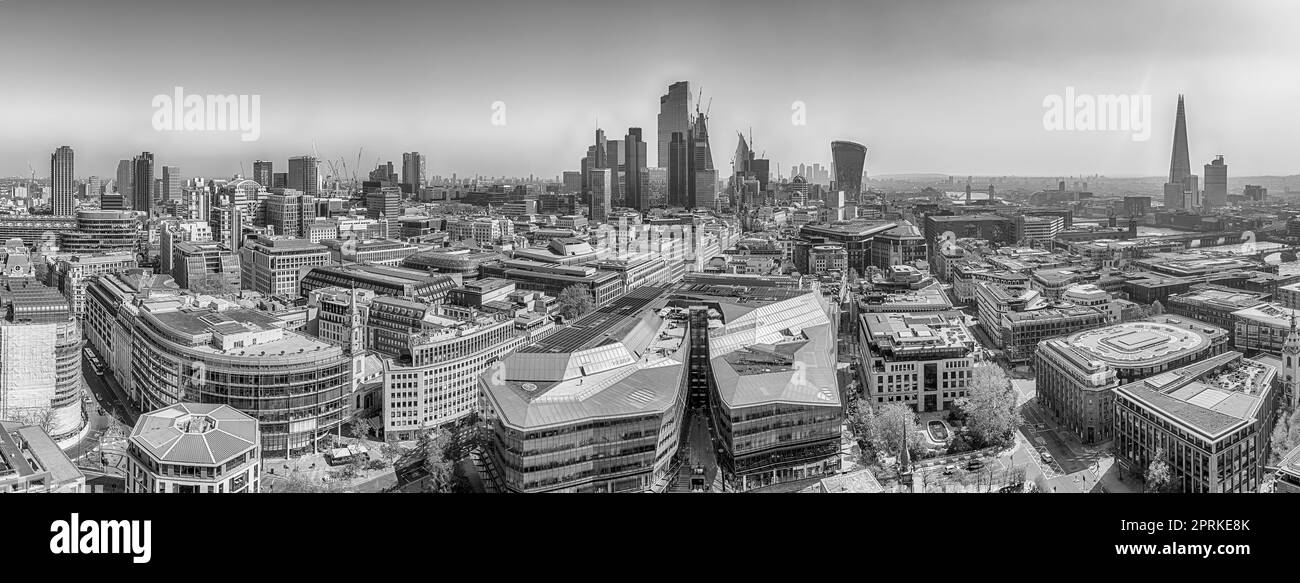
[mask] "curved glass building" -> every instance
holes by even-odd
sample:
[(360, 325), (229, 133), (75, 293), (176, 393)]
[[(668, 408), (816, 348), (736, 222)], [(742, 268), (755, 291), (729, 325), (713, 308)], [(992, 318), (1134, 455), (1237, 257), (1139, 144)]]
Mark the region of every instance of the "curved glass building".
[(831, 146), (836, 185), (835, 189), (844, 191), (849, 199), (856, 201), (860, 198), (862, 178), (865, 166), (865, 158), (867, 151), (867, 147), (854, 142), (844, 141), (832, 141)]

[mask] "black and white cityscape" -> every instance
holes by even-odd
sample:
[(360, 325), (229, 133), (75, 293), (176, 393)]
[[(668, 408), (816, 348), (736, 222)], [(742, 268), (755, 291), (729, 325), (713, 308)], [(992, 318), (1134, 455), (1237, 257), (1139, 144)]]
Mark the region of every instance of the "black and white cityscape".
[(0, 0), (0, 317), (0, 493), (953, 493), (1300, 493), (1300, 165), (1295, 3), (1178, 1), (1065, 3), (981, 2), (416, 2)]

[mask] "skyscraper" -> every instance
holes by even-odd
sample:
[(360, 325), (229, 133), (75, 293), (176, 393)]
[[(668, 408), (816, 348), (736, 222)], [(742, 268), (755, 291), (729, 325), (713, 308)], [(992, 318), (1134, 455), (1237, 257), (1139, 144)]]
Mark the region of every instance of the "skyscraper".
[(132, 160), (120, 160), (116, 175), (115, 187), (115, 191), (121, 194), (125, 197), (129, 197), (133, 191), (132, 178), (134, 169)]
[(314, 197), (318, 195), (318, 177), (317, 158), (310, 156), (297, 156), (289, 159), (289, 168), (286, 187), (301, 192), (305, 195)]
[(258, 160), (253, 163), (253, 175), (252, 179), (266, 188), (273, 188), (273, 163), (270, 161)]
[(162, 168), (161, 191), (161, 200), (165, 202), (170, 201), (180, 201), (182, 193), (181, 188), (183, 183), (180, 173), (180, 168), (176, 166), (165, 166)]
[(689, 130), (691, 122), (689, 108), (691, 97), (688, 81), (679, 81), (669, 86), (668, 92), (660, 97), (660, 111), (658, 115), (657, 168), (670, 168), (671, 146), (672, 133), (679, 132), (685, 136)]
[(671, 136), (669, 148), (668, 185), (668, 205), (674, 207), (680, 206), (685, 207), (690, 205), (689, 195), (690, 189), (688, 185), (690, 177), (688, 171), (688, 146), (684, 132), (674, 131)]
[(844, 191), (849, 200), (855, 202), (860, 201), (861, 189), (861, 183), (867, 150), (865, 146), (854, 142), (844, 141), (833, 141), (831, 146), (836, 185), (835, 189)]
[(143, 152), (133, 160), (131, 207), (135, 211), (150, 212), (153, 206), (154, 199), (153, 195), (154, 181), (154, 155), (148, 152)]
[(52, 208), (53, 214), (57, 216), (72, 216), (75, 205), (74, 158), (73, 150), (67, 146), (61, 146), (51, 155), (51, 174)]
[(403, 153), (401, 185), (402, 191), (411, 194), (417, 194), (419, 190), (424, 184), (423, 178), (426, 170), (426, 157), (417, 152)]
[(103, 186), (101, 180), (98, 176), (89, 176), (85, 185), (85, 192), (84, 197), (90, 199), (98, 198), (101, 194)]
[(1169, 183), (1184, 184), (1187, 177), (1191, 175), (1184, 103), (1184, 96), (1180, 94), (1178, 100), (1174, 138), (1172, 152)]
[(593, 168), (610, 168), (608, 146), (605, 134), (602, 129), (596, 129), (596, 141), (594, 151), (594, 163)]
[(1223, 207), (1227, 205), (1227, 166), (1221, 154), (1209, 164), (1204, 165), (1204, 203), (1206, 207)]
[(688, 151), (687, 208), (702, 207), (714, 208), (717, 177), (714, 169), (709, 141), (706, 115), (697, 112), (697, 116), (688, 133)]
[(612, 197), (613, 183), (612, 176), (613, 170), (609, 168), (593, 168), (588, 171), (589, 176), (588, 181), (590, 189), (590, 200), (589, 219), (594, 224), (599, 224), (608, 220), (609, 213), (612, 208)]
[(639, 211), (648, 210), (648, 198), (642, 190), (644, 176), (646, 172), (646, 155), (645, 144), (642, 140), (642, 129), (634, 127), (629, 129), (625, 139), (625, 172), (624, 205)]

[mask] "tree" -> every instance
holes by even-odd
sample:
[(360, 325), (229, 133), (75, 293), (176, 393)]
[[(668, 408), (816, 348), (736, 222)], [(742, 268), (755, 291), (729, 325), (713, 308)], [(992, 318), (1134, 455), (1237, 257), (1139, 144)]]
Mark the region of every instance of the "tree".
[(560, 307), (559, 314), (569, 320), (578, 318), (594, 309), (595, 302), (587, 288), (581, 285), (573, 285), (565, 288), (561, 291), (557, 300)]
[(967, 391), (967, 396), (957, 400), (957, 408), (965, 414), (967, 426), (976, 445), (991, 445), (1005, 447), (1014, 441), (1013, 433), (1021, 421), (1016, 404), (1017, 394), (1004, 369), (995, 364), (988, 363), (973, 367), (971, 381)]
[(1171, 470), (1165, 459), (1166, 456), (1163, 447), (1158, 446), (1145, 473), (1145, 491), (1150, 492), (1167, 492), (1171, 491), (1173, 486)]
[(440, 493), (452, 492), (455, 487), (455, 461), (447, 458), (448, 451), (454, 447), (455, 438), (446, 428), (433, 431), (427, 431), (421, 434), (417, 447), (424, 456), (424, 468), (428, 475), (424, 491)]
[(1160, 301), (1157, 300), (1151, 304), (1151, 305), (1147, 315), (1152, 316), (1161, 315), (1165, 313), (1164, 308)]
[(365, 421), (359, 417), (353, 420), (350, 425), (350, 430), (352, 434), (359, 442), (364, 440), (367, 436), (369, 427)]
[(893, 455), (900, 455), (905, 446), (909, 451), (919, 449), (924, 441), (916, 429), (917, 419), (911, 408), (897, 403), (891, 403), (878, 408), (868, 417), (864, 416), (865, 432), (860, 435), (865, 435), (874, 450), (886, 452)]
[(1270, 437), (1270, 464), (1276, 464), (1290, 451), (1300, 445), (1300, 408), (1293, 411), (1284, 403), (1279, 409), (1277, 417), (1279, 419)]
[(406, 453), (406, 449), (396, 444), (386, 443), (381, 446), (380, 452), (383, 458), (391, 463), (394, 459), (399, 459)]

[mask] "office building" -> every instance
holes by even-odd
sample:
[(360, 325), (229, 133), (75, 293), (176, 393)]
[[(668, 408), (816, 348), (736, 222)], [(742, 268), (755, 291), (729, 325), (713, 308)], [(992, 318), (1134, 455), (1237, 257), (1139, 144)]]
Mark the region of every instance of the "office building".
[(1204, 206), (1209, 207), (1216, 207), (1221, 208), (1227, 206), (1228, 169), (1222, 154), (1209, 164), (1204, 165)]
[(288, 171), (284, 188), (292, 189), (314, 198), (318, 195), (319, 180), (318, 171), (318, 162), (316, 158), (311, 156), (300, 156), (290, 158), (288, 164)]
[(529, 333), (517, 329), (515, 319), (502, 314), (491, 315), (473, 311), (458, 318), (447, 315), (426, 315), (409, 340), (409, 351), (384, 361), (384, 404), (383, 411), (385, 435), (392, 439), (405, 440), (416, 439), (422, 430), (437, 427), (459, 420), (479, 410), (478, 377), (501, 358), (528, 342)]
[(1047, 340), (1040, 343), (1035, 354), (1036, 385), (1040, 407), (1087, 444), (1104, 442), (1114, 437), (1115, 389), (1121, 385), (1152, 377), (1224, 353), (1227, 349), (1227, 334), (1225, 330), (1179, 316), (1164, 315), (1078, 332), (1067, 337)]
[(630, 127), (624, 141), (625, 155), (624, 189), (623, 206), (640, 211), (645, 211), (649, 209), (649, 195), (645, 190), (647, 175), (645, 144), (642, 140), (641, 128)]
[(411, 194), (416, 194), (425, 184), (424, 178), (426, 171), (426, 165), (427, 157), (417, 152), (403, 153), (401, 184), (400, 190), (404, 193)]
[(133, 183), (134, 169), (134, 164), (133, 160), (120, 160), (117, 168), (115, 184), (115, 192), (121, 194), (125, 203), (129, 205), (132, 200), (134, 189)]
[(692, 97), (688, 81), (679, 81), (670, 85), (666, 94), (660, 97), (660, 108), (657, 121), (657, 168), (670, 168), (672, 134), (680, 133), (685, 137), (691, 129), (690, 107)]
[(368, 189), (365, 194), (366, 206), (366, 217), (373, 219), (395, 218), (401, 215), (402, 191), (400, 187), (381, 187)]
[(1115, 389), (1115, 417), (1114, 451), (1118, 465), (1130, 472), (1145, 472), (1160, 451), (1169, 469), (1172, 491), (1188, 493), (1257, 493), (1264, 479), (1275, 396), (1276, 367), (1258, 360), (1247, 359), (1235, 351), (1221, 354), (1156, 375), (1124, 384)]
[(588, 175), (590, 194), (590, 204), (589, 217), (592, 222), (598, 224), (606, 222), (613, 207), (613, 170), (606, 168), (590, 169)]
[(59, 447), (46, 431), (39, 426), (16, 421), (0, 420), (0, 493), (84, 493), (88, 491), (85, 482), (85, 476)]
[(128, 252), (113, 252), (104, 254), (86, 255), (77, 255), (63, 254), (48, 257), (46, 261), (52, 263), (49, 272), (49, 281), (52, 287), (56, 287), (64, 296), (76, 317), (81, 318), (85, 316), (86, 296), (86, 289), (94, 275), (138, 268), (136, 256)]
[(678, 488), (685, 476), (700, 475), (709, 490), (744, 491), (838, 472), (842, 401), (834, 377), (836, 318), (820, 292), (789, 287), (737, 286), (702, 281), (665, 288), (643, 287), (579, 320), (576, 324), (519, 349), (479, 377), (492, 434), (486, 449), (503, 489), (519, 492), (662, 492)]
[(309, 235), (306, 228), (316, 219), (317, 208), (316, 199), (299, 191), (287, 189), (273, 189), (263, 202), (266, 226), (271, 227), (274, 234), (307, 239)]
[(59, 249), (64, 253), (87, 254), (118, 252), (137, 252), (142, 237), (140, 216), (136, 212), (126, 211), (78, 209), (76, 213), (74, 230), (61, 232)]
[(276, 187), (273, 181), (273, 161), (256, 160), (253, 164), (253, 174), (252, 179), (258, 183), (264, 188), (269, 189)]
[(0, 360), (0, 419), (16, 420), (46, 428), (52, 438), (59, 442), (75, 438), (85, 425), (81, 389), (81, 328), (66, 299), (55, 290), (42, 285), (31, 277), (11, 277), (0, 281)]
[[(895, 265), (915, 265), (917, 261), (927, 261), (928, 253), (928, 245), (920, 230), (910, 221), (903, 220), (898, 222), (896, 226), (884, 231), (871, 234), (869, 264), (883, 270)], [(818, 232), (817, 227), (809, 232)]]
[(182, 402), (139, 416), (128, 438), (126, 462), (126, 492), (131, 493), (260, 493), (260, 435), (257, 420), (229, 405)]
[(845, 192), (849, 200), (856, 203), (861, 200), (862, 179), (864, 172), (867, 148), (860, 144), (847, 141), (833, 141), (831, 145), (832, 159), (836, 181), (834, 189)]
[[(845, 223), (804, 225), (799, 232), (803, 238), (823, 238), (825, 242), (842, 246), (847, 251), (849, 267), (861, 273), (866, 273), (868, 266), (872, 265), (872, 242), (874, 237), (900, 226), (900, 222), (856, 220)], [(898, 257), (903, 257), (903, 247), (914, 247), (916, 242), (909, 230), (900, 231), (896, 239), (889, 239), (887, 243), (882, 243), (879, 255), (882, 259), (895, 251), (893, 243), (898, 241)], [(881, 267), (883, 269), (896, 264), (889, 264)]]
[(162, 166), (161, 188), (159, 192), (159, 203), (176, 202), (180, 202), (182, 198), (182, 186), (183, 180), (180, 174), (180, 168), (177, 166)]
[(158, 214), (153, 205), (156, 200), (154, 172), (154, 155), (148, 152), (144, 152), (139, 156), (134, 158), (132, 164), (132, 186), (131, 209), (151, 215)]
[(966, 396), (979, 346), (960, 312), (934, 312), (921, 314), (895, 313), (876, 313), (862, 314), (859, 330), (860, 361), (864, 367), (863, 375), (867, 380), (865, 397), (874, 407), (889, 403), (903, 404), (918, 412), (944, 411), (958, 398)]
[(180, 288), (204, 294), (227, 294), (240, 292), (241, 272), (238, 254), (223, 243), (208, 241), (177, 242), (172, 248), (171, 270), (168, 272)]
[(51, 178), (52, 214), (56, 216), (72, 216), (75, 206), (75, 195), (76, 191), (74, 167), (74, 153), (71, 147), (61, 145), (51, 156)]
[(326, 264), (330, 261), (327, 247), (302, 239), (259, 236), (246, 242), (240, 250), (241, 288), (267, 295), (295, 299), (299, 297), (299, 276), (300, 270)]
[(367, 290), (386, 296), (402, 297), (435, 304), (444, 302), (448, 292), (458, 285), (452, 276), (433, 274), (412, 269), (374, 265), (349, 264), (345, 265), (321, 265), (310, 269), (303, 278), (300, 285), (301, 295), (306, 296), (315, 290), (330, 287)]
[(689, 198), (688, 146), (685, 135), (681, 132), (673, 132), (670, 138), (668, 146), (668, 191), (667, 202), (670, 207), (684, 207), (689, 208), (693, 206)]

